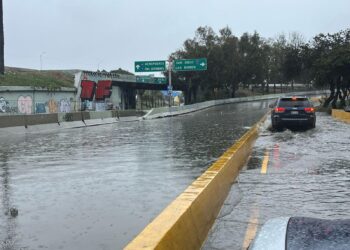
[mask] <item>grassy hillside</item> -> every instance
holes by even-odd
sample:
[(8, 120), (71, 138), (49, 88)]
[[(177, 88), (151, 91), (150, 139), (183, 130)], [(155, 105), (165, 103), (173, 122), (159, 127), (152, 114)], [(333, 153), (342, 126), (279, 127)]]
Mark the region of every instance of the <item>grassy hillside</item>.
[(42, 71), (26, 69), (14, 68), (6, 67), (4, 75), (0, 75), (0, 86), (26, 86), (46, 88), (52, 89), (56, 89), (62, 87), (74, 87), (74, 72), (77, 72), (77, 70), (61, 71)]

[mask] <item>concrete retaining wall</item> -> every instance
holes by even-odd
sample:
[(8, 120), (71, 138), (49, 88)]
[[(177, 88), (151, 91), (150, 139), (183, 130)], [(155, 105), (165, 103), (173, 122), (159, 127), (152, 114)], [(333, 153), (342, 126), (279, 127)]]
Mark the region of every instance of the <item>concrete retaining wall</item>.
[(24, 116), (25, 125), (28, 126), (43, 124), (57, 123), (57, 115), (55, 114), (47, 114), (45, 115), (41, 114), (37, 114), (35, 115), (24, 115), (23, 118)]
[(332, 116), (337, 119), (347, 123), (350, 123), (350, 112), (346, 112), (343, 110), (336, 109), (332, 109)]
[(65, 88), (63, 87), (59, 89), (51, 91), (43, 88), (38, 88), (22, 86), (0, 86), (0, 115), (17, 114), (51, 113), (64, 112), (69, 112), (74, 111), (76, 107), (74, 100), (76, 92), (76, 88)]
[(72, 112), (66, 113), (46, 114), (20, 115), (4, 115), (0, 116), (0, 130), (3, 134), (7, 131), (13, 133), (18, 133), (28, 131), (32, 132), (37, 131), (43, 131), (60, 129), (67, 128), (73, 128), (89, 126), (106, 124), (124, 121), (134, 121), (139, 120), (144, 113), (140, 111), (132, 110), (123, 111), (111, 110), (112, 111), (96, 112), (89, 112), (85, 111), (81, 112)]
[(138, 249), (162, 249), (166, 250), (177, 249), (200, 249), (222, 206), (231, 187), (232, 183), (238, 175), (240, 170), (244, 165), (251, 151), (251, 149), (258, 135), (258, 130), (259, 122), (254, 126), (245, 134), (230, 148), (202, 175), (195, 181), (180, 195), (157, 217), (130, 243), (126, 247), (127, 250)]
[[(171, 116), (179, 115), (188, 113), (204, 109), (218, 105), (228, 104), (232, 103), (245, 102), (263, 100), (275, 99), (281, 96), (280, 94), (273, 94), (269, 95), (266, 95), (246, 97), (236, 98), (217, 100), (208, 101), (194, 104), (190, 105), (175, 107), (170, 107), (154, 108), (143, 117), (143, 119), (153, 119)], [(328, 91), (310, 91), (306, 92), (300, 92), (286, 93), (281, 95), (321, 95), (328, 93)]]

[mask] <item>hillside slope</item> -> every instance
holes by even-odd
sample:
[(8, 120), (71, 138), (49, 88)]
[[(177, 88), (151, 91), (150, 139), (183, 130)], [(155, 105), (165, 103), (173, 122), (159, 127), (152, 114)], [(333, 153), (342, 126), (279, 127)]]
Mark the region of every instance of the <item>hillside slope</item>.
[(27, 69), (10, 67), (5, 67), (5, 75), (0, 75), (0, 86), (27, 86), (45, 88), (52, 89), (56, 89), (62, 87), (74, 87), (74, 74), (80, 70), (49, 70), (43, 71)]

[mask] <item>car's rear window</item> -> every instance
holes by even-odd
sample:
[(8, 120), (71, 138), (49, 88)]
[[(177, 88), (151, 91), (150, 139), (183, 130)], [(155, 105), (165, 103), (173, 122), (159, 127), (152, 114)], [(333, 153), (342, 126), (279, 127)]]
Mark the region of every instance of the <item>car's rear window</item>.
[(308, 99), (306, 98), (295, 98), (297, 99), (289, 98), (281, 98), (278, 105), (280, 107), (309, 107), (310, 105), (310, 103)]

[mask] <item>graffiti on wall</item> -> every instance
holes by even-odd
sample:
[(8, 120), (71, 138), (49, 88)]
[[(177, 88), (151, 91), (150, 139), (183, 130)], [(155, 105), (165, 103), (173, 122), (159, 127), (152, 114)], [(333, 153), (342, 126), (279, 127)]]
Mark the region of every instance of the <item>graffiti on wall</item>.
[(60, 112), (64, 112), (66, 113), (71, 112), (71, 102), (69, 100), (65, 99), (61, 99), (60, 101), (60, 105), (59, 108)]
[(83, 110), (88, 109), (92, 109), (89, 104), (95, 99), (96, 103), (95, 107), (97, 112), (98, 111), (102, 111), (106, 110), (106, 108), (105, 99), (110, 97), (112, 93), (111, 88), (112, 90), (112, 81), (110, 80), (99, 80), (97, 83), (93, 81), (89, 80), (82, 80), (81, 83), (81, 93), (80, 97), (82, 101), (83, 106)]
[(0, 113), (7, 113), (10, 107), (9, 108), (9, 103), (5, 98), (1, 97), (0, 97)]
[(36, 113), (46, 113), (46, 107), (45, 103), (36, 103)]
[(110, 97), (112, 93), (111, 88), (112, 90), (112, 81), (108, 80), (102, 80), (98, 81), (95, 95), (95, 99), (101, 101), (106, 99), (104, 98), (108, 98)]
[(14, 107), (10, 105), (10, 102), (3, 97), (0, 97), (0, 113), (18, 113), (18, 109), (17, 106), (14, 106)]
[(48, 102), (44, 103), (36, 103), (35, 105), (36, 109), (36, 113), (56, 113), (61, 112), (66, 113), (71, 112), (71, 101), (65, 98), (57, 102), (55, 99), (50, 99)]
[(83, 80), (81, 83), (81, 93), (80, 97), (83, 101), (86, 100), (92, 101), (95, 96), (96, 101), (97, 100), (105, 100), (105, 98), (109, 98), (111, 96), (112, 92), (111, 90), (112, 86), (112, 81), (108, 80), (104, 80), (98, 81), (97, 85), (96, 82), (87, 80)]
[(57, 103), (54, 99), (50, 99), (48, 102), (48, 107), (49, 113), (56, 113), (58, 112)]
[(96, 102), (96, 108), (95, 106), (96, 111), (105, 111), (106, 109), (106, 103), (104, 102)]
[(24, 114), (31, 114), (32, 112), (32, 97), (30, 96), (20, 96), (18, 99), (17, 103), (18, 107), (18, 112)]
[(28, 114), (39, 113), (37, 114), (52, 113), (56, 113), (60, 112), (67, 113), (74, 111), (73, 98), (66, 97), (62, 96), (61, 100), (58, 100), (51, 96), (47, 98), (43, 97), (42, 95), (36, 98), (29, 95), (23, 94), (19, 95), (14, 97), (15, 99), (9, 99), (5, 96), (0, 96), (0, 114), (5, 113)]

